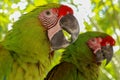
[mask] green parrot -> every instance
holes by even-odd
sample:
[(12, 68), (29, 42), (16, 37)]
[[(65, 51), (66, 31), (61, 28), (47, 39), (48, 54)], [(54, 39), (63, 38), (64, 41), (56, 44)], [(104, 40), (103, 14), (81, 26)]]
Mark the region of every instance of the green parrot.
[[(48, 71), (51, 64), (51, 60), (50, 55), (54, 55), (52, 53), (53, 51), (58, 49), (67, 47), (68, 45), (72, 43), (77, 39), (79, 32), (79, 25), (76, 18), (72, 15), (74, 15), (72, 8), (71, 8), (66, 5), (58, 4), (50, 3), (52, 4), (48, 4), (41, 6), (40, 6), (28, 13), (21, 16), (19, 20), (13, 24), (13, 26), (11, 30), (7, 32), (7, 33), (4, 39), (0, 44), (0, 80), (43, 80), (45, 76)], [(70, 34), (71, 36), (70, 40), (66, 39), (66, 38), (64, 35), (63, 30), (64, 30)]]
[(115, 41), (112, 37), (105, 33), (99, 32), (93, 32), (95, 31), (87, 32), (80, 34), (77, 40), (66, 48), (65, 47), (65, 51), (63, 53), (60, 63), (54, 67), (53, 68), (47, 75), (45, 79), (46, 80), (96, 80), (98, 79), (100, 67), (102, 60), (106, 59), (106, 66), (109, 63), (113, 55), (113, 46), (115, 45)]

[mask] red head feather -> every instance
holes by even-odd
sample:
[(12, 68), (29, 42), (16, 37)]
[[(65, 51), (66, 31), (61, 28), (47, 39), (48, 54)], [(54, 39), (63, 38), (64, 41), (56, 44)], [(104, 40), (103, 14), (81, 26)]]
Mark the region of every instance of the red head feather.
[(115, 40), (110, 36), (106, 36), (105, 38), (97, 37), (98, 38), (93, 38), (89, 40), (88, 39), (88, 43), (87, 41), (89, 47), (93, 50), (94, 50), (94, 54), (95, 53), (99, 50), (101, 50), (101, 46), (108, 46), (106, 45), (114, 46), (115, 44)]
[(110, 36), (106, 36), (106, 37), (102, 39), (101, 45), (104, 46), (106, 46), (108, 44), (112, 46), (115, 45), (115, 40)]
[(58, 17), (59, 15), (59, 17), (69, 14), (73, 14), (73, 12), (72, 8), (69, 7), (65, 5), (61, 5), (59, 9)]

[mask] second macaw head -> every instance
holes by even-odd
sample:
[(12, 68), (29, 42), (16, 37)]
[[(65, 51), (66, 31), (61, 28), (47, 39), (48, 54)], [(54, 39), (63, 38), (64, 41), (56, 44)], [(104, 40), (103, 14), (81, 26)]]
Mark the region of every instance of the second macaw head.
[(103, 37), (102, 36), (96, 37), (92, 37), (94, 38), (89, 39), (87, 43), (89, 47), (92, 51), (95, 56), (96, 60), (97, 63), (101, 63), (102, 60), (106, 59), (107, 61), (106, 60), (106, 65), (109, 63), (112, 58), (113, 54), (113, 46), (115, 45), (115, 41), (111, 36), (107, 35)]
[[(65, 5), (59, 5), (59, 7), (52, 6), (54, 7), (49, 9), (43, 10), (44, 11), (40, 12), (39, 17), (39, 19), (42, 25), (47, 31), (47, 35), (51, 44), (51, 48), (54, 50), (67, 47), (71, 42), (73, 42), (77, 39), (79, 32), (79, 25), (77, 19), (73, 16), (74, 12), (73, 12), (72, 8), (69, 7)], [(70, 40), (66, 38), (63, 32), (63, 30), (67, 32), (68, 32), (68, 33), (71, 37), (71, 39)]]

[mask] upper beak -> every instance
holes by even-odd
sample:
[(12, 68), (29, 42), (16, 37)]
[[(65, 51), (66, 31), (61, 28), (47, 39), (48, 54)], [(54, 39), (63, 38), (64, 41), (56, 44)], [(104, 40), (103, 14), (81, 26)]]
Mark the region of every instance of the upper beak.
[(104, 46), (100, 49), (102, 50), (99, 50), (96, 54), (96, 58), (97, 62), (101, 62), (102, 60), (106, 59), (106, 65), (110, 62), (113, 56), (113, 47), (109, 45), (105, 46)]
[(66, 14), (68, 15), (64, 16), (61, 18), (59, 23), (63, 30), (67, 31), (71, 36), (70, 42), (74, 42), (77, 38), (79, 34), (79, 25), (77, 19), (71, 14)]

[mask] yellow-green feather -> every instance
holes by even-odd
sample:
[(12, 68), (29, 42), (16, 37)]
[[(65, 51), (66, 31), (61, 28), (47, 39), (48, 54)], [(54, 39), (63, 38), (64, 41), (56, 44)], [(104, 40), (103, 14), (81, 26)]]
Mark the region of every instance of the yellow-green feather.
[(1, 45), (0, 48), (0, 80), (5, 80), (7, 75), (10, 73), (13, 61), (12, 57), (10, 56), (10, 52), (2, 47)]
[(59, 4), (51, 4), (47, 5), (41, 6), (32, 11), (27, 14), (23, 15), (18, 21), (14, 23), (13, 28), (12, 30), (8, 32), (6, 36), (4, 41), (1, 43), (4, 47), (5, 49), (9, 50), (14, 61), (13, 64), (11, 71), (9, 76), (7, 76), (7, 80), (43, 80), (44, 77), (46, 72), (48, 72), (48, 71), (50, 64), (49, 54), (51, 50), (50, 47), (50, 43), (47, 36), (47, 32), (43, 26), (42, 26), (38, 17), (41, 11), (52, 8), (56, 8), (60, 6)]

